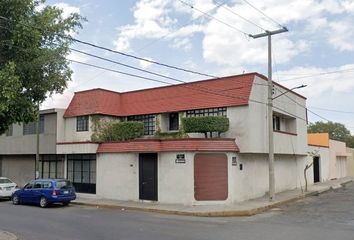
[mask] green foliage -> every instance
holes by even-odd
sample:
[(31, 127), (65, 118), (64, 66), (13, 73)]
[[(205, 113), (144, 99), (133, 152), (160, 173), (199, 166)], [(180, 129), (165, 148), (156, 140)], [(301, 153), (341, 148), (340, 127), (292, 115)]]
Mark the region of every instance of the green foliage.
[(309, 125), (308, 130), (309, 133), (329, 133), (329, 135), (332, 140), (344, 141), (347, 139), (346, 138), (350, 137), (350, 132), (343, 124), (334, 122), (329, 122), (325, 123), (320, 121)]
[(329, 122), (325, 123), (320, 121), (309, 125), (308, 130), (309, 133), (329, 133), (330, 139), (335, 140), (346, 142), (348, 148), (349, 147), (354, 147), (354, 137), (347, 128), (343, 124), (334, 122)]
[(208, 131), (212, 137), (212, 132), (216, 132), (219, 134), (228, 131), (229, 127), (229, 120), (227, 117), (217, 116), (208, 116), (204, 117), (200, 117), (182, 118), (182, 124), (183, 128), (186, 133), (204, 133), (207, 138), (207, 136)]
[(17, 122), (27, 122), (35, 120), (36, 106), (38, 102), (42, 102), (49, 96), (55, 93), (62, 93), (71, 77), (72, 73), (66, 57), (70, 52), (69, 45), (73, 42), (69, 39), (60, 37), (75, 31), (82, 26), (80, 22), (84, 19), (77, 14), (72, 14), (65, 18), (62, 15), (62, 10), (56, 7), (50, 6), (46, 6), (42, 10), (38, 10), (38, 6), (46, 2), (43, 0), (0, 0), (0, 15), (7, 19), (1, 19), (0, 44), (0, 134), (4, 132), (10, 124)]
[(93, 119), (93, 133), (90, 139), (95, 142), (103, 142), (120, 141), (124, 141), (137, 138), (143, 137), (144, 133), (144, 126), (143, 122), (133, 121), (126, 122), (106, 121), (97, 120)]

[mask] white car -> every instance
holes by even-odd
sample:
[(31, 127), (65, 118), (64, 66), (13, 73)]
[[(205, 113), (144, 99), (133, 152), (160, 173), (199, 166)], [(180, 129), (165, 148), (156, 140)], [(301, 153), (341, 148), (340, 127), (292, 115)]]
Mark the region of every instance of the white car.
[(17, 186), (16, 183), (13, 182), (7, 178), (3, 177), (0, 177), (0, 198), (9, 198), (11, 199), (13, 193), (17, 190)]

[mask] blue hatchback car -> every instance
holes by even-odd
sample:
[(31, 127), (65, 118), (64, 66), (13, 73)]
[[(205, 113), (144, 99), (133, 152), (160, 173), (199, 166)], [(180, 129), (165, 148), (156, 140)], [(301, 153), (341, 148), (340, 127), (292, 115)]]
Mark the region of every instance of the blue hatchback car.
[(25, 185), (22, 189), (15, 191), (12, 196), (12, 201), (14, 205), (23, 204), (39, 204), (40, 207), (44, 208), (53, 203), (61, 203), (64, 205), (68, 205), (71, 201), (76, 199), (76, 195), (75, 190), (72, 184), (69, 180), (61, 179), (37, 179), (31, 181)]

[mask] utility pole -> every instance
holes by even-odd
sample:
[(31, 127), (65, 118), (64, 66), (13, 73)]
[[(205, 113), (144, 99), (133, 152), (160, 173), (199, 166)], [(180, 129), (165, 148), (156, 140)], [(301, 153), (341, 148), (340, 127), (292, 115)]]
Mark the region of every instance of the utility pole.
[(267, 31), (264, 33), (253, 35), (248, 35), (254, 39), (264, 37), (268, 37), (268, 126), (269, 148), (269, 201), (273, 201), (275, 196), (275, 188), (274, 165), (274, 147), (273, 124), (273, 101), (272, 94), (273, 90), (272, 75), (272, 55), (271, 36), (277, 34), (283, 33), (289, 30), (285, 27), (274, 31)]
[(35, 179), (38, 179), (39, 177), (39, 144), (40, 122), (40, 105), (38, 101), (37, 106), (37, 114), (36, 131), (36, 150), (35, 167)]

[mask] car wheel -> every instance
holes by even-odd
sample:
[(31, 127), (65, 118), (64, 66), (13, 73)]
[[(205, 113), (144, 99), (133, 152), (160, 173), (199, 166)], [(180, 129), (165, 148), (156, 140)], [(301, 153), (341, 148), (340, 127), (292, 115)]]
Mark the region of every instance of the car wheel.
[(39, 204), (41, 208), (43, 208), (47, 207), (48, 203), (47, 199), (45, 197), (41, 197), (40, 200), (40, 204)]
[(67, 202), (63, 202), (63, 204), (62, 202), (63, 206), (68, 206), (70, 202), (71, 201)]
[(13, 205), (19, 205), (20, 201), (18, 196), (16, 195), (15, 194), (12, 198), (12, 201)]

